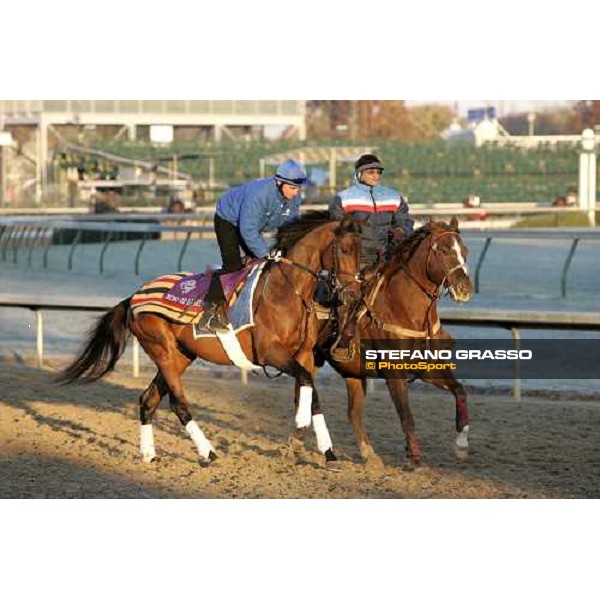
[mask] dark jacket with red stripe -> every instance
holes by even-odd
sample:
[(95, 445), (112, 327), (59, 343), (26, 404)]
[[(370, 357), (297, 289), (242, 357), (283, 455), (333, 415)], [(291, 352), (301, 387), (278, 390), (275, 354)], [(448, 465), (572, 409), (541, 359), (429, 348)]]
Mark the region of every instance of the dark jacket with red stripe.
[(414, 223), (408, 212), (408, 204), (396, 190), (382, 186), (373, 187), (357, 182), (354, 185), (338, 193), (330, 205), (329, 210), (332, 218), (341, 219), (346, 215), (350, 215), (357, 220), (364, 220), (366, 224), (363, 228), (362, 245), (363, 263), (368, 264), (375, 261), (378, 253), (386, 247), (390, 231), (397, 228), (401, 228), (407, 236), (412, 232)]

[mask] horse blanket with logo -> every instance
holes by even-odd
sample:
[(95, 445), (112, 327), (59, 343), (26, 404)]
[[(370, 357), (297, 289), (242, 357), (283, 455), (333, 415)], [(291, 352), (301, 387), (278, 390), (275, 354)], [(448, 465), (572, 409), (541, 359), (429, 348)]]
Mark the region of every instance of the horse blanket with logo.
[[(132, 297), (130, 305), (135, 318), (142, 313), (160, 314), (175, 323), (186, 325), (196, 323), (204, 312), (204, 298), (209, 288), (212, 272), (210, 271), (202, 274), (182, 273), (164, 275), (144, 284)], [(234, 329), (240, 327), (253, 324), (251, 306), (252, 293), (242, 293), (247, 283), (249, 290), (253, 290), (265, 262), (256, 260), (240, 271), (220, 276), (230, 318)]]

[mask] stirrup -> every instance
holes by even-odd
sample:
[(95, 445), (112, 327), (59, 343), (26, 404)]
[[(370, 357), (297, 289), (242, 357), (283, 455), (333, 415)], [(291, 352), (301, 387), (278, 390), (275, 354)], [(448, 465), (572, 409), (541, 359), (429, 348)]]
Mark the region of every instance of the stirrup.
[[(213, 332), (225, 333), (230, 331), (229, 324), (226, 314), (226, 311), (222, 310), (220, 305), (217, 304), (213, 305), (206, 307), (198, 323), (198, 327), (207, 329)], [(223, 312), (225, 319), (222, 318)]]
[(354, 348), (352, 341), (350, 339), (347, 347), (340, 347), (341, 340), (337, 340), (332, 347), (330, 351), (330, 354), (333, 359), (338, 362), (348, 362), (354, 359), (355, 355)]

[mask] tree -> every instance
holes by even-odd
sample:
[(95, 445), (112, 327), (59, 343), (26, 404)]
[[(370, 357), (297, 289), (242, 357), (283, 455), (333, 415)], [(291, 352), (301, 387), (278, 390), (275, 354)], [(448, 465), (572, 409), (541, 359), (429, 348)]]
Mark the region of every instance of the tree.
[(593, 128), (600, 125), (600, 100), (586, 100), (584, 101), (579, 101), (576, 106), (576, 111), (577, 115), (576, 120), (578, 132), (586, 128)]
[(430, 140), (439, 138), (441, 132), (448, 128), (451, 124), (454, 118), (453, 110), (449, 106), (433, 105), (424, 105), (409, 108), (409, 114), (412, 125), (412, 139), (417, 140)]

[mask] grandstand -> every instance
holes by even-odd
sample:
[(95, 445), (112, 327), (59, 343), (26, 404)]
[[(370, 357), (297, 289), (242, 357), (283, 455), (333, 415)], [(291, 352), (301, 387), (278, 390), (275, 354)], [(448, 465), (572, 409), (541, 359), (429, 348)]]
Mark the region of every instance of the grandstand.
[[(44, 204), (64, 205), (69, 182), (84, 182), (89, 187), (94, 181), (123, 179), (138, 171), (139, 185), (156, 183), (148, 174), (153, 172), (160, 178), (189, 183), (190, 189), (210, 192), (195, 195), (201, 201), (211, 201), (224, 188), (272, 172), (274, 156), (280, 157), (288, 153), (321, 156), (325, 172), (330, 168), (331, 149), (346, 147), (348, 140), (305, 141), (304, 102), (290, 101), (0, 101), (0, 113), (4, 116), (7, 128), (19, 142), (22, 156), (12, 155), (9, 166), (19, 160), (32, 169), (28, 181), (36, 177), (41, 180), (39, 165), (45, 163), (27, 145), (19, 128), (38, 128), (45, 122), (50, 150), (42, 174), (56, 192), (52, 198), (44, 196)], [(385, 184), (396, 187), (414, 203), (461, 202), (469, 195), (479, 196), (483, 202), (519, 201), (548, 202), (578, 187), (578, 136), (566, 141), (549, 140), (530, 148), (520, 147), (518, 137), (506, 137), (483, 145), (461, 144), (448, 145), (444, 140), (410, 143), (376, 139), (357, 140), (357, 145), (376, 150), (386, 164)], [(175, 129), (172, 144), (154, 144), (149, 141), (149, 126), (158, 123), (172, 123)], [(353, 179), (352, 158), (337, 162), (333, 187), (339, 189), (348, 185)], [(294, 136), (276, 140), (263, 140), (264, 128), (277, 123), (289, 128)], [(309, 198), (315, 201), (327, 201), (332, 193), (329, 184), (310, 189)], [(33, 205), (32, 195), (14, 193), (20, 206)], [(112, 131), (111, 135), (92, 135), (100, 126)], [(146, 195), (143, 204), (152, 202), (153, 187)], [(142, 202), (137, 194), (130, 202)], [(311, 168), (320, 165), (311, 159)]]
[[(551, 201), (578, 185), (578, 149), (572, 144), (548, 144), (529, 149), (514, 146), (490, 144), (480, 147), (462, 146), (448, 147), (443, 141), (423, 143), (405, 143), (380, 140), (370, 140), (364, 142), (364, 147), (376, 149), (386, 164), (385, 184), (399, 188), (412, 202), (428, 202), (461, 201), (469, 195), (479, 195), (484, 202), (513, 201)], [(263, 160), (272, 155), (296, 154), (303, 151), (308, 157), (310, 148), (343, 146), (344, 142), (337, 140), (313, 144), (300, 144), (289, 141), (253, 142), (223, 142), (217, 146), (213, 143), (195, 144), (175, 143), (167, 149), (154, 147), (142, 142), (107, 142), (97, 145), (103, 150), (132, 159), (156, 161), (167, 160), (173, 155), (180, 156), (179, 169), (192, 177), (195, 182), (206, 182), (209, 177), (209, 161), (201, 158), (185, 158), (205, 153), (214, 157), (214, 180), (227, 185), (236, 185), (248, 179), (271, 173), (273, 161)], [(336, 174), (337, 188), (345, 187), (353, 180), (352, 160), (338, 163)], [(322, 190), (313, 191), (309, 196), (317, 198), (319, 192), (325, 201), (331, 192), (325, 185)], [(62, 161), (67, 165), (69, 160), (78, 161), (77, 155), (67, 155), (57, 159), (57, 166)], [(323, 167), (328, 168), (328, 153), (323, 153)]]

